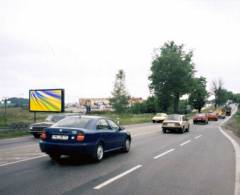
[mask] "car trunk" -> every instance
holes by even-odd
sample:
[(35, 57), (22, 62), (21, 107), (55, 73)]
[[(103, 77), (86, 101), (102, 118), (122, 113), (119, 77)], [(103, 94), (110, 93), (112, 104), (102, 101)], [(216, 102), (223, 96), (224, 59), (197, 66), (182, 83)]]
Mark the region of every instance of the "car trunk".
[(77, 143), (78, 141), (76, 139), (77, 135), (81, 133), (83, 134), (83, 131), (79, 130), (81, 129), (65, 128), (47, 128), (46, 131), (47, 137), (45, 141), (57, 143)]

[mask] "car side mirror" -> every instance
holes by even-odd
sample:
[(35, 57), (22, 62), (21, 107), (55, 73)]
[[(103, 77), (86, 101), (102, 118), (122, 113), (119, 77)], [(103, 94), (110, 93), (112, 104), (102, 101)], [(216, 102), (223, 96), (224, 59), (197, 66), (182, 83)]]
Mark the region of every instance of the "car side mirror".
[(124, 127), (119, 127), (119, 131), (121, 131), (125, 129)]

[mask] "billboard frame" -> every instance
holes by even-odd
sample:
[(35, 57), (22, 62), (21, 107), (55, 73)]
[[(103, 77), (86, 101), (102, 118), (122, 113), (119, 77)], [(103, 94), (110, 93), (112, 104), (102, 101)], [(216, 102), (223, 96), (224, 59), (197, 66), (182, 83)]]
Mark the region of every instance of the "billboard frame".
[[(35, 112), (46, 113), (63, 113), (65, 110), (65, 90), (61, 88), (57, 88), (53, 89), (30, 89), (29, 92), (29, 102), (28, 100), (29, 104), (28, 102), (29, 106), (28, 104), (29, 112), (37, 113)], [(62, 94), (61, 101), (61, 111), (34, 111), (30, 109), (30, 101), (31, 91), (49, 91), (51, 90), (61, 90)]]

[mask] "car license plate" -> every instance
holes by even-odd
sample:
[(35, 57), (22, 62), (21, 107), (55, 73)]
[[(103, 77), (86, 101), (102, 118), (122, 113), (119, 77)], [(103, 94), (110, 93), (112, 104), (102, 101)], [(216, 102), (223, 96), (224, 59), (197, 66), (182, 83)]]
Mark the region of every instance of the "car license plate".
[(173, 127), (176, 126), (172, 123), (168, 123), (167, 127), (168, 126), (169, 127)]
[(68, 136), (64, 135), (52, 135), (52, 139), (55, 140), (68, 140)]

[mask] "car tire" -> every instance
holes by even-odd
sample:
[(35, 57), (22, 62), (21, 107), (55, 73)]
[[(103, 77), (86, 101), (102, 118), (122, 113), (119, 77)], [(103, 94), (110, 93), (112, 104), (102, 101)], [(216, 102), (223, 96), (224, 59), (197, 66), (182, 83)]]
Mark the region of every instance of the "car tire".
[(61, 155), (60, 154), (52, 153), (53, 154), (49, 154), (49, 156), (52, 160), (57, 161), (61, 158)]
[(100, 142), (96, 147), (94, 154), (93, 153), (93, 158), (95, 162), (99, 162), (103, 159), (104, 153), (104, 149), (102, 144)]
[(180, 130), (180, 133), (183, 134), (185, 130), (183, 126)]
[(156, 121), (152, 120), (153, 123), (156, 123), (154, 122)]
[(128, 138), (126, 138), (123, 144), (123, 148), (122, 151), (126, 153), (128, 153), (130, 150), (131, 144), (131, 140)]
[(40, 138), (40, 134), (36, 133), (33, 133), (34, 138), (39, 139)]
[(189, 132), (190, 130), (190, 125), (188, 125), (188, 129), (187, 127), (186, 132)]
[(163, 127), (162, 131), (165, 135), (167, 132), (168, 131), (164, 128)]

